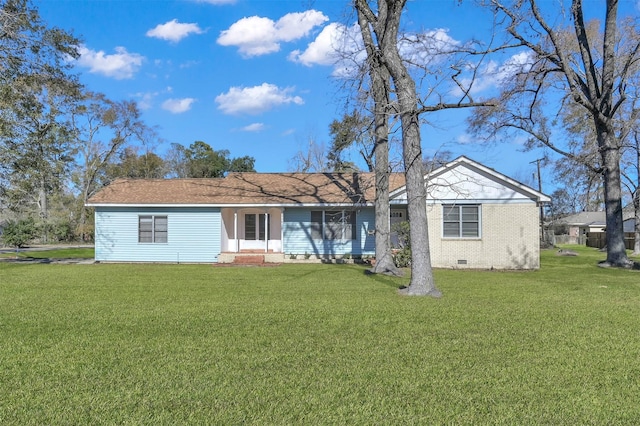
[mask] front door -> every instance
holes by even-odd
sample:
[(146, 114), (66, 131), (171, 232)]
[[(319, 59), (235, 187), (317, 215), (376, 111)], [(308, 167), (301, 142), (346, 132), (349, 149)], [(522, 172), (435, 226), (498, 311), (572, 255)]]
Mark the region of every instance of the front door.
[(267, 249), (267, 242), (270, 237), (270, 215), (262, 213), (248, 213), (244, 215), (244, 240), (242, 246), (243, 249), (259, 249), (263, 250)]
[(390, 209), (390, 215), (391, 235), (390, 233), (391, 245), (393, 247), (400, 247), (400, 242), (398, 238), (397, 232), (394, 232), (394, 224), (396, 224), (407, 220), (407, 213), (405, 209)]

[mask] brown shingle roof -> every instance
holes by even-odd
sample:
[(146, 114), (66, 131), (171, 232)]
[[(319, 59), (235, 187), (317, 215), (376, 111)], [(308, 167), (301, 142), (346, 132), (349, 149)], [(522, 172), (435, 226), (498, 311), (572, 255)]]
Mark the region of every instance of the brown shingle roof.
[[(253, 204), (257, 205), (290, 204), (338, 204), (373, 203), (375, 198), (374, 177), (372, 173), (233, 173), (224, 178), (210, 179), (118, 179), (89, 199), (88, 205), (105, 204), (200, 204), (231, 205)], [(404, 176), (400, 174), (392, 174), (390, 181), (390, 191), (404, 185)]]

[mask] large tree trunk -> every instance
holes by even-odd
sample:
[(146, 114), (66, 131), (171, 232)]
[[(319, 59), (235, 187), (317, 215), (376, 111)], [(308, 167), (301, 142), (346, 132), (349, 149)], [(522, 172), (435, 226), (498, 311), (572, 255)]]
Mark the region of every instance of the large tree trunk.
[[(575, 29), (585, 67), (590, 67), (586, 74), (589, 99), (591, 103), (591, 111), (597, 137), (597, 141), (602, 160), (605, 202), (607, 258), (603, 266), (628, 267), (634, 264), (627, 257), (624, 241), (620, 163), (621, 149), (614, 132), (614, 94), (616, 86), (616, 44), (618, 40), (617, 22), (618, 0), (607, 0), (603, 43), (602, 48), (602, 66), (600, 78), (601, 84), (598, 88), (598, 77), (594, 60), (591, 55), (589, 41), (585, 31), (582, 9), (582, 0), (573, 0), (572, 8), (574, 18), (576, 22)], [(583, 104), (589, 104), (583, 100)]]
[(640, 187), (637, 187), (634, 196), (634, 202), (633, 200), (634, 208), (634, 249), (632, 255), (636, 256), (640, 255)]
[(381, 273), (399, 276), (402, 276), (402, 271), (396, 266), (392, 256), (390, 236), (391, 231), (390, 226), (389, 181), (390, 174), (388, 156), (388, 127), (386, 115), (376, 115), (375, 179), (376, 188), (375, 209), (375, 240), (376, 262), (371, 271), (374, 273)]
[[(601, 150), (602, 154), (604, 189), (606, 221), (606, 235), (607, 257), (606, 262), (602, 264), (604, 266), (629, 267), (634, 263), (627, 257), (624, 236), (622, 206), (621, 174), (620, 169), (620, 153), (618, 149), (609, 148)], [(612, 147), (616, 143), (613, 141), (606, 141), (604, 146)], [(613, 139), (613, 135), (606, 133), (599, 137)]]
[(400, 20), (405, 0), (384, 0), (387, 8), (386, 22), (379, 24), (384, 25), (384, 33), (377, 33), (382, 52), (382, 60), (392, 78), (396, 92), (402, 129), (403, 149), (403, 158), (405, 170), (407, 196), (408, 200), (408, 214), (410, 225), (410, 237), (412, 250), (411, 261), (411, 281), (405, 293), (409, 295), (429, 295), (440, 298), (441, 293), (436, 287), (433, 277), (430, 254), (427, 216), (426, 211), (426, 191), (422, 158), (418, 102), (415, 83), (403, 63), (397, 47), (397, 39)]
[(635, 256), (640, 255), (640, 145), (636, 134), (636, 143), (635, 147), (636, 153), (636, 167), (637, 173), (635, 185), (635, 190), (633, 193), (634, 219), (634, 249), (632, 255)]
[(47, 244), (47, 234), (48, 214), (48, 196), (44, 179), (41, 178), (40, 183), (39, 181), (38, 198), (39, 212), (40, 218), (45, 226), (42, 227), (42, 242)]
[(371, 81), (371, 88), (374, 105), (375, 146), (374, 150), (375, 166), (375, 185), (376, 189), (375, 206), (375, 242), (376, 262), (370, 272), (401, 276), (402, 272), (395, 264), (391, 252), (390, 231), (389, 180), (390, 175), (388, 138), (389, 130), (389, 106), (390, 76), (378, 57), (369, 24), (361, 10), (358, 9), (358, 21), (367, 53), (368, 63), (368, 70)]

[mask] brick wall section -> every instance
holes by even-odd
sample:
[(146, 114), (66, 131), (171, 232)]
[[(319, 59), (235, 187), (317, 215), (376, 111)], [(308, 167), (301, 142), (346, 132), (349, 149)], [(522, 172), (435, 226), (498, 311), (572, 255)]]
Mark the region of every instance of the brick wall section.
[(481, 204), (481, 239), (454, 239), (442, 237), (442, 204), (436, 204), (428, 206), (429, 230), (432, 265), (439, 268), (500, 269), (538, 269), (540, 256), (539, 239), (539, 209), (533, 202), (524, 204)]

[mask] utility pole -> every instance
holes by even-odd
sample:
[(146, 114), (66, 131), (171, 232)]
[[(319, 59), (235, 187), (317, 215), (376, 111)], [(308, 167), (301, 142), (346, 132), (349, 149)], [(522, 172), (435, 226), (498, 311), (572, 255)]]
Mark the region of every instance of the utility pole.
[(544, 158), (540, 158), (530, 162), (530, 164), (536, 163), (537, 165), (537, 173), (538, 187), (538, 191), (541, 192), (542, 192), (541, 170), (540, 162), (543, 160), (544, 160)]
[[(529, 163), (531, 164), (536, 163), (537, 167), (538, 192), (542, 193), (541, 167), (540, 163), (545, 158), (539, 158)], [(544, 241), (544, 207), (541, 203), (540, 208), (540, 241)]]

